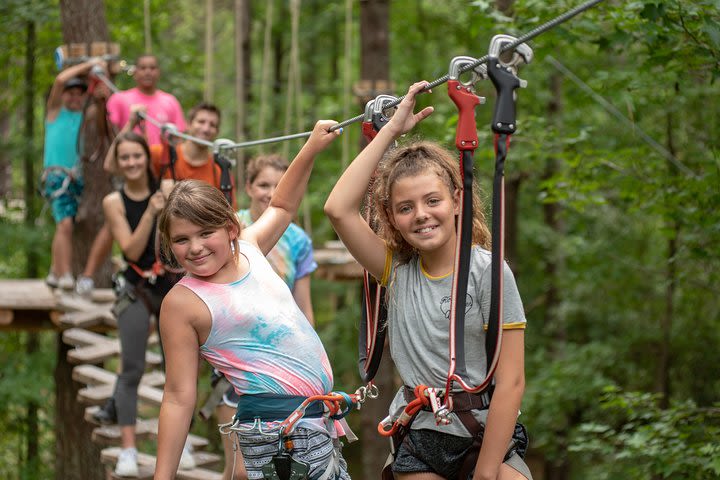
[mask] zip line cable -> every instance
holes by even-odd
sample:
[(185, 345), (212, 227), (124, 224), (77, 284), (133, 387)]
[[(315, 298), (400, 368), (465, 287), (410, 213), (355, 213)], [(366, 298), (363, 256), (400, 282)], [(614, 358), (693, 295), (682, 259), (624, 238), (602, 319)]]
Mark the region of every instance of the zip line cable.
[[(140, 112), (140, 116), (167, 133), (191, 141), (220, 150), (231, 150), (303, 138), (307, 138), (311, 135), (311, 131), (235, 143), (223, 139), (222, 143), (206, 141), (178, 131), (177, 129), (169, 128), (146, 114)], [(514, 40), (503, 45), (499, 50), (500, 54), (514, 49), (518, 46), (559, 25), (593, 7), (604, 0), (590, 0), (578, 6), (539, 26)], [(458, 75), (475, 69), (489, 60), (489, 54), (459, 68)], [(364, 113), (336, 124), (328, 130), (334, 131), (364, 120)], [(116, 94), (119, 90), (105, 75), (103, 71), (93, 69), (93, 74), (104, 83)], [(449, 80), (449, 76), (445, 75), (427, 84), (424, 92), (445, 83)], [(405, 96), (403, 95), (383, 107), (389, 109), (399, 105)]]
[(609, 113), (624, 124), (637, 132), (638, 136), (646, 143), (658, 153), (674, 165), (681, 171), (692, 178), (699, 178), (695, 173), (678, 159), (669, 151), (646, 133), (635, 123), (630, 120), (611, 103), (593, 90), (590, 86), (571, 71), (564, 65), (551, 55), (547, 55), (546, 60), (571, 81), (600, 105)]

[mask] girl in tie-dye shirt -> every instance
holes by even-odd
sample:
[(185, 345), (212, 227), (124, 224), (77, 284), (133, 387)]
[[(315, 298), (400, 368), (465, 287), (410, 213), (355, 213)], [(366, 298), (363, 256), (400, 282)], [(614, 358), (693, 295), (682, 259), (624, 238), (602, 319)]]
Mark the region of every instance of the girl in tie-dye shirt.
[[(257, 444), (267, 439), (278, 421), (308, 396), (329, 393), (332, 388), (333, 377), (327, 356), (319, 338), (296, 304), (286, 284), (274, 273), (265, 256), (276, 243), (295, 214), (306, 188), (315, 155), (322, 151), (338, 133), (327, 131), (336, 122), (320, 121), (280, 182), (265, 213), (252, 225), (242, 229), (234, 212), (217, 189), (199, 181), (184, 181), (177, 184), (168, 199), (159, 221), (162, 245), (188, 272), (166, 297), (160, 313), (160, 327), (166, 358), (166, 381), (159, 421), (158, 452), (155, 479), (174, 478), (196, 401), (198, 353), (230, 380), (240, 397), (247, 423), (252, 426), (256, 417), (261, 421), (258, 427), (240, 435), (239, 442), (248, 479), (262, 478), (261, 466), (269, 462), (278, 449), (259, 451)], [(294, 441), (293, 457), (310, 465), (310, 478), (319, 478), (332, 467), (330, 478), (348, 480), (345, 463), (336, 447), (335, 433), (331, 424), (321, 417), (303, 419), (291, 437)], [(282, 405), (283, 411), (272, 411), (267, 405)]]

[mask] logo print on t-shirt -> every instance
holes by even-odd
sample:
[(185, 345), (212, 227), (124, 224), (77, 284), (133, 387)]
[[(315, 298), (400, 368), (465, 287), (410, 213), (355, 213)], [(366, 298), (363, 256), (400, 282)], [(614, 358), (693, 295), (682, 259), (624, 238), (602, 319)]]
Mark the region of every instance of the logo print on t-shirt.
[[(442, 298), (440, 304), (440, 308), (444, 315), (446, 319), (449, 319), (450, 310), (451, 302), (451, 298), (449, 295)], [(466, 300), (465, 313), (469, 312), (473, 305), (473, 298), (470, 294), (466, 294)]]

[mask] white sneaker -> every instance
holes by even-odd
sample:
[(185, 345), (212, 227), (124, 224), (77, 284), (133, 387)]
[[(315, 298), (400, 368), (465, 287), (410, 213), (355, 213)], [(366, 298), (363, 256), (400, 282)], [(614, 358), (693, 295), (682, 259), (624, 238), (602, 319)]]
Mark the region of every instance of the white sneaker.
[(58, 280), (57, 284), (59, 289), (68, 290), (73, 290), (75, 283), (74, 277), (70, 273), (66, 273), (61, 276)]
[(45, 279), (45, 283), (51, 288), (57, 288), (58, 286), (58, 279), (55, 274), (51, 271), (46, 277)]
[(115, 470), (116, 475), (124, 477), (138, 477), (139, 473), (137, 461), (137, 450), (134, 448), (128, 448), (122, 450), (119, 455)]
[(186, 441), (185, 445), (183, 449), (179, 465), (179, 469), (184, 470), (190, 470), (196, 468), (196, 463), (192, 455), (192, 447), (190, 443)]
[(86, 298), (90, 297), (94, 288), (94, 282), (92, 278), (84, 276), (79, 276), (76, 282), (75, 287), (75, 292), (79, 295)]

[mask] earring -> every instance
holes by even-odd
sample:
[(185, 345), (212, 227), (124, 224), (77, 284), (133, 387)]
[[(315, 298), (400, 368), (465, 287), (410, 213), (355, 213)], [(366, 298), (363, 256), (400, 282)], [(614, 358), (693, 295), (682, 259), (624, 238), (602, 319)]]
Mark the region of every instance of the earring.
[(231, 252), (234, 257), (236, 253), (236, 250), (235, 241), (231, 241), (230, 244)]

